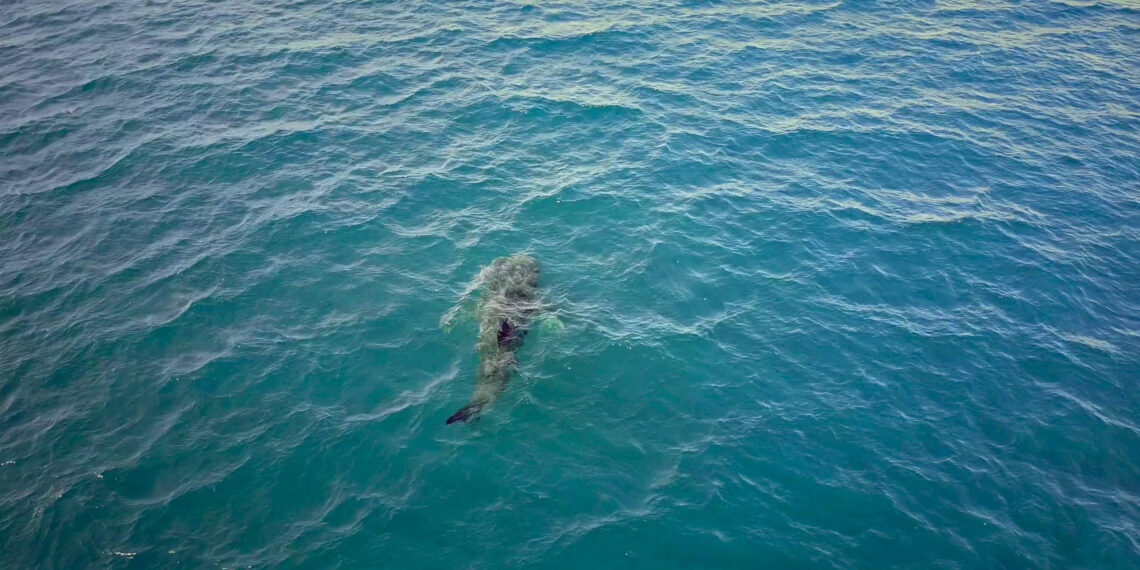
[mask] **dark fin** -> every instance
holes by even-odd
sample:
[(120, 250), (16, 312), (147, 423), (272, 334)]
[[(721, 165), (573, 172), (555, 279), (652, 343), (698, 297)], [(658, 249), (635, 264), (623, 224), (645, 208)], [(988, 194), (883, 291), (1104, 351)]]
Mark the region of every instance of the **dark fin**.
[(464, 406), (447, 419), (446, 424), (451, 424), (455, 422), (464, 422), (472, 418), (472, 416), (476, 416), (484, 405), (484, 402), (473, 402)]
[(527, 329), (513, 325), (509, 320), (504, 319), (501, 324), (498, 333), (498, 344), (500, 348), (512, 349), (517, 349), (522, 343), (527, 333)]

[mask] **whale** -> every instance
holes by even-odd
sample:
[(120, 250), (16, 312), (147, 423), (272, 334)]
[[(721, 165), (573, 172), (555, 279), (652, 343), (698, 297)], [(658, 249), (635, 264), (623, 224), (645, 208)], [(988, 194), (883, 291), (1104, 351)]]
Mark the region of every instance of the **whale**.
[(447, 424), (477, 419), (483, 409), (494, 402), (505, 389), (518, 364), (517, 354), (528, 332), (530, 324), (541, 308), (538, 289), (540, 271), (538, 262), (531, 256), (524, 254), (515, 254), (495, 259), (481, 270), (474, 287), (481, 287), (476, 316), (479, 326), (479, 333), (475, 348), (479, 358), (474, 391), (469, 401), (446, 420)]

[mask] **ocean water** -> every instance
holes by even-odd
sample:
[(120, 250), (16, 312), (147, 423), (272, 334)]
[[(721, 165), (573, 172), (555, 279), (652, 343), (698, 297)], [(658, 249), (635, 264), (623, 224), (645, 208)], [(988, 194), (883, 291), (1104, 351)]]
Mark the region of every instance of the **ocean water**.
[[(62, 568), (837, 568), (1138, 568), (1140, 552), (1140, 6), (1130, 1), (487, 2), (6, 0), (0, 8), (0, 568)], [(476, 324), (469, 319), (444, 332), (439, 324), (484, 264), (518, 251), (541, 262), (543, 295), (564, 328), (535, 329), (522, 349), (520, 370), (503, 396), (474, 426), (444, 424), (474, 389)]]

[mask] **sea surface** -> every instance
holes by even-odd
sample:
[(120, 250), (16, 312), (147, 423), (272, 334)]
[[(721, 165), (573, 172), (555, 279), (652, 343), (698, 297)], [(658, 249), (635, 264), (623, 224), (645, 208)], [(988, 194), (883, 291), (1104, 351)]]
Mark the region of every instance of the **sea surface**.
[[(103, 568), (468, 569), (531, 568), (1140, 569), (1140, 5), (1132, 1), (991, 0), (688, 2), (492, 2), (5, 0), (0, 7), (0, 566), (6, 570)], [(538, 258), (552, 325), (532, 329), (510, 387), (477, 424), (444, 424), (474, 388), (476, 321), (440, 325), (483, 266), (518, 251)]]

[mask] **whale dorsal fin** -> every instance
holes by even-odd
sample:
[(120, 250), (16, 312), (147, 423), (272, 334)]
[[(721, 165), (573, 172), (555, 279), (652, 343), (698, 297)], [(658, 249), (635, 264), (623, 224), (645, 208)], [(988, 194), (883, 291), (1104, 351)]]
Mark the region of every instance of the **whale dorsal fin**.
[(500, 325), (497, 337), (499, 348), (516, 348), (521, 344), (526, 333), (525, 329), (515, 325), (507, 319), (503, 319)]

